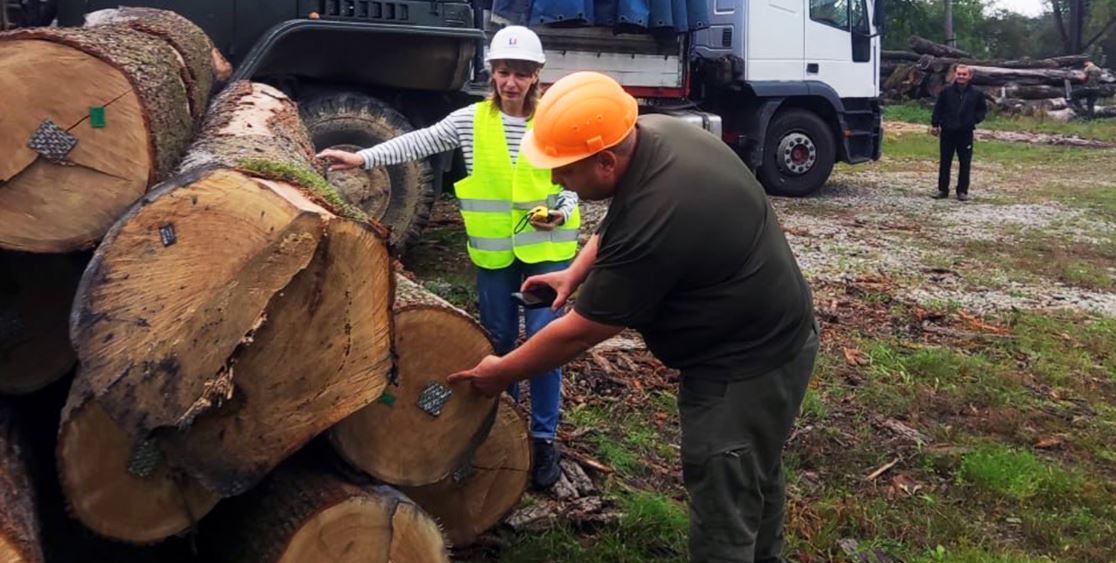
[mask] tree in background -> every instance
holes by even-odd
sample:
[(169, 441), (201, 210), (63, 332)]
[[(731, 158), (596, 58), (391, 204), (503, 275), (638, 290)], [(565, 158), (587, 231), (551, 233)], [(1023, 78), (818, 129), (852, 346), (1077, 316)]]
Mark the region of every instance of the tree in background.
[[(952, 0), (953, 28), (957, 48), (967, 51), (980, 58), (1041, 58), (1065, 54), (1089, 53), (1103, 63), (1103, 54), (1116, 53), (1116, 0), (1048, 0), (1052, 9), (1040, 16), (1032, 18), (1004, 10), (991, 10), (986, 7), (992, 0)], [(945, 44), (945, 0), (885, 0), (887, 4), (887, 26), (883, 40), (885, 49), (904, 50), (908, 48), (908, 38), (914, 34)]]
[(1056, 28), (1061, 39), (1064, 54), (1074, 54), (1083, 53), (1107, 35), (1116, 25), (1116, 0), (1050, 0), (1051, 10)]

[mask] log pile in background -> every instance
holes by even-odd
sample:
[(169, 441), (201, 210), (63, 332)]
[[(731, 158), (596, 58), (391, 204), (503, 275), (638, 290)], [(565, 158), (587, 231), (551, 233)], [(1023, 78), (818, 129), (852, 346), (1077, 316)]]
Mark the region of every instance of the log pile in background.
[[(515, 506), (526, 488), (530, 445), (525, 423), (513, 407), (479, 395), (469, 385), (443, 386), (446, 375), (473, 365), (493, 349), (476, 320), (393, 272), (384, 231), (325, 182), (294, 103), (272, 87), (240, 81), (208, 101), (217, 55), (172, 13), (124, 8), (93, 15), (84, 29), (32, 29), (0, 36), (0, 71), (21, 67), (21, 79), (52, 96), (47, 80), (71, 79), (91, 105), (106, 91), (106, 127), (82, 129), (91, 119), (56, 96), (45, 106), (67, 114), (58, 120), (82, 138), (67, 159), (101, 148), (97, 158), (58, 164), (33, 154), (10, 180), (0, 180), (0, 197), (22, 192), (25, 197), (0, 201), (0, 215), (26, 213), (17, 207), (42, 196), (26, 178), (98, 194), (98, 201), (49, 209), (66, 214), (81, 206), (98, 217), (76, 235), (41, 214), (35, 227), (0, 232), (0, 244), (37, 252), (0, 251), (0, 393), (31, 393), (70, 372), (73, 376), (19, 401), (32, 401), (48, 392), (55, 402), (48, 412), (58, 426), (36, 437), (36, 451), (52, 453), (59, 481), (51, 481), (50, 513), (61, 513), (63, 497), (70, 516), (93, 532), (80, 539), (113, 544), (111, 561), (180, 561), (150, 554), (174, 551), (170, 537), (208, 530), (198, 543), (217, 548), (207, 560), (250, 561), (447, 561), (439, 524), (394, 488), (342, 482), (343, 471), (290, 462), (317, 435), (330, 434), (345, 457), (391, 484), (411, 485), (441, 520), (459, 545), (470, 542)], [(41, 561), (31, 489), (16, 472), (25, 460), (5, 441), (7, 420), (0, 411), (0, 560)], [(102, 176), (128, 180), (127, 197), (81, 181)], [(0, 101), (33, 99), (21, 82)], [(98, 242), (95, 252), (62, 253)], [(49, 176), (64, 170), (83, 170), (78, 177)], [(219, 538), (236, 536), (244, 542), (229, 545)], [(32, 69), (24, 50), (39, 64)]]
[(169, 176), (193, 137), (194, 127), (205, 111), (214, 77), (212, 42), (200, 28), (173, 13), (150, 10), (130, 16), (132, 21), (81, 28), (33, 28), (0, 33), (0, 105), (6, 111), (0, 142), (0, 248), (34, 252), (66, 252), (90, 248), (132, 203), (142, 196), (152, 184)]
[[(883, 83), (882, 94), (889, 99), (933, 99), (952, 81), (954, 71), (959, 64), (969, 65), (973, 71), (973, 82), (998, 109), (1011, 113), (1021, 113), (1031, 115), (1049, 115), (1056, 119), (1069, 119), (1076, 115), (1067, 98), (1073, 90), (1081, 87), (1085, 80), (1084, 65), (1089, 58), (1083, 55), (1060, 56), (1044, 59), (988, 60), (975, 59), (968, 53), (915, 36), (910, 39), (911, 51), (883, 51), (880, 70)], [(1101, 98), (1116, 96), (1116, 75), (1110, 70), (1104, 70), (1098, 90)], [(1106, 117), (1110, 113), (1109, 108), (1098, 107), (1097, 116)]]

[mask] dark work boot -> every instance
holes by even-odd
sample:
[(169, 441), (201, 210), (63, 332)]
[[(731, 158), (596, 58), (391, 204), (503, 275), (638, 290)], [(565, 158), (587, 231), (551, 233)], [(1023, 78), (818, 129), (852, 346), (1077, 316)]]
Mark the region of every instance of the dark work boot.
[(957, 195), (957, 199), (960, 201), (964, 202), (969, 200), (969, 195), (965, 192), (959, 192)]
[(537, 490), (546, 490), (553, 486), (560, 478), (561, 470), (559, 465), (560, 455), (553, 440), (539, 439), (532, 439), (533, 445), (533, 456), (532, 487)]
[(939, 191), (930, 197), (934, 199), (946, 199), (949, 197), (949, 193), (946, 191)]

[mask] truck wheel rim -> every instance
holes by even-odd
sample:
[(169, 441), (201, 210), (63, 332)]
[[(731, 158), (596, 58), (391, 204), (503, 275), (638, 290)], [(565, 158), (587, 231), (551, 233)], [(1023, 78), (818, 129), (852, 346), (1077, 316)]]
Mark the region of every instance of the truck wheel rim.
[(817, 161), (817, 150), (815, 145), (809, 137), (801, 133), (793, 132), (783, 137), (778, 146), (779, 163), (781, 168), (785, 171), (795, 175), (801, 175), (807, 173)]
[[(329, 183), (338, 190), (345, 199), (360, 208), (372, 218), (381, 221), (390, 203), (391, 189), (391, 178), (385, 167), (377, 167), (371, 170), (366, 170), (359, 168), (341, 171), (330, 171), (325, 174)], [(338, 145), (329, 148), (354, 152), (361, 149), (354, 145)]]

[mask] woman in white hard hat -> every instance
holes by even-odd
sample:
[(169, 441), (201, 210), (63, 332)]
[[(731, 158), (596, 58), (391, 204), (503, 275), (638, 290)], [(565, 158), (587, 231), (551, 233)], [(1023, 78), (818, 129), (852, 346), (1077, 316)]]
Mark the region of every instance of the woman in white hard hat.
[[(519, 307), (510, 294), (518, 292), (526, 277), (565, 269), (576, 252), (580, 218), (577, 195), (552, 183), (549, 171), (533, 168), (525, 158), (518, 158), (520, 141), (530, 127), (539, 96), (540, 71), (546, 59), (538, 35), (523, 26), (508, 26), (494, 34), (486, 59), (491, 69), (490, 94), (486, 100), (458, 110), (436, 124), (355, 153), (327, 149), (318, 155), (331, 161), (334, 170), (397, 164), (461, 147), (470, 176), (454, 185), (468, 237), (467, 251), (476, 267), (481, 322), (494, 338), (497, 355), (513, 350), (519, 330)], [(558, 369), (531, 379), (532, 416), (530, 429), (534, 447), (533, 485), (538, 489), (550, 488), (560, 477), (559, 456), (554, 444), (559, 416), (561, 373)], [(558, 316), (549, 307), (525, 310), (525, 327), (529, 337)]]

